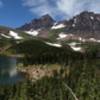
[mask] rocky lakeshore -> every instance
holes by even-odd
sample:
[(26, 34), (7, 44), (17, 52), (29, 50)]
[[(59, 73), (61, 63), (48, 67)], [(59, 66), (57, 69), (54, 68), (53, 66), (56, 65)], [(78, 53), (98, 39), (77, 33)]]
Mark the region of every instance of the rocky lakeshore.
[(52, 67), (49, 66), (51, 65), (36, 65), (25, 67), (27, 68), (22, 68), (18, 69), (25, 77), (26, 78), (27, 78), (32, 81), (33, 81), (33, 82), (43, 78), (43, 77), (47, 76), (48, 77), (52, 77), (56, 74), (61, 74), (61, 72), (63, 77), (67, 74), (69, 74), (69, 70), (68, 72), (67, 68), (61, 68), (61, 65), (55, 64), (50, 66), (54, 66)]

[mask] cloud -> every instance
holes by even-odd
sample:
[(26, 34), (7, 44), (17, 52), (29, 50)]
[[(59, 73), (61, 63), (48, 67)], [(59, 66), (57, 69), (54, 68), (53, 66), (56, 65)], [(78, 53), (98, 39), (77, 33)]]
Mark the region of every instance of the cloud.
[(97, 13), (100, 13), (100, 0), (22, 0), (23, 2), (23, 6), (24, 6), (28, 7), (31, 12), (36, 15), (39, 16), (46, 14), (50, 14), (51, 16), (55, 18), (55, 17), (59, 16), (62, 18), (60, 19), (66, 18), (68, 19), (76, 15), (77, 14), (78, 14), (83, 11), (93, 11)]
[(63, 12), (68, 15), (70, 16), (68, 17), (72, 17), (76, 15), (77, 14), (78, 14), (83, 11), (92, 11), (98, 13), (100, 13), (100, 0), (58, 0), (57, 5), (58, 9), (62, 12)]
[(4, 6), (3, 5), (3, 2), (1, 0), (0, 2), (0, 7)]
[[(22, 0), (23, 2), (23, 6), (25, 6), (29, 7), (29, 9), (32, 13), (38, 15), (36, 16), (40, 16), (46, 14), (50, 14), (50, 15), (55, 17), (57, 15), (58, 9), (56, 7), (56, 2), (53, 0)], [(53, 4), (52, 5), (52, 3), (53, 3)]]

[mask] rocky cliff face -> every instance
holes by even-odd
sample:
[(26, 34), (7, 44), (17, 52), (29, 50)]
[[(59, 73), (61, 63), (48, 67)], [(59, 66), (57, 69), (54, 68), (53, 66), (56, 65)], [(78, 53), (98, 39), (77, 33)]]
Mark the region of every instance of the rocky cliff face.
[(86, 31), (95, 32), (100, 31), (100, 14), (95, 14), (92, 12), (82, 12), (82, 13), (76, 16), (72, 19), (69, 21), (70, 25), (70, 28), (75, 30)]
[[(96, 14), (92, 12), (88, 12), (87, 11), (83, 12), (69, 20), (70, 21), (64, 20), (60, 22), (56, 22), (56, 23), (61, 24), (61, 23), (66, 25), (66, 29), (70, 31), (76, 31), (74, 30), (83, 31), (96, 32), (100, 31), (100, 14)], [(40, 19), (35, 19), (31, 21), (31, 22), (20, 27), (19, 29), (24, 30), (28, 30), (35, 29), (33, 30), (38, 29), (44, 29), (51, 28), (55, 22), (52, 17), (49, 16), (49, 15), (45, 15), (39, 18)]]
[(40, 28), (43, 29), (49, 28), (53, 25), (55, 21), (48, 15), (45, 15), (41, 17), (42, 18), (32, 20), (30, 23), (26, 24), (19, 28), (19, 29), (24, 30), (29, 30), (34, 29), (35, 30)]

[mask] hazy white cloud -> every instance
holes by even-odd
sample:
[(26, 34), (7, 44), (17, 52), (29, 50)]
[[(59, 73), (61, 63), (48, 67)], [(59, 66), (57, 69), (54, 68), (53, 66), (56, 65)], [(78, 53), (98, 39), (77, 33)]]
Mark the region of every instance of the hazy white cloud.
[(0, 0), (0, 7), (2, 7), (3, 6), (3, 2)]
[[(29, 7), (29, 10), (33, 13), (39, 16), (46, 14), (49, 14), (54, 17), (57, 15), (58, 11), (58, 9), (57, 9), (55, 5), (55, 7), (51, 5), (53, 4), (49, 2), (53, 1), (54, 0), (22, 0), (23, 2), (23, 6), (25, 6)], [(54, 3), (56, 2), (52, 2)]]
[(92, 11), (98, 13), (100, 13), (100, 0), (58, 0), (57, 5), (58, 9), (62, 12), (63, 12), (68, 15), (70, 16), (68, 17), (72, 17), (77, 14), (78, 14), (83, 11)]
[(62, 17), (60, 18), (70, 18), (77, 14), (81, 13), (80, 12), (88, 10), (89, 11), (93, 11), (97, 13), (100, 13), (100, 0), (21, 0), (23, 1), (23, 5), (28, 7), (29, 9), (32, 13), (37, 15), (40, 16), (48, 13), (49, 14), (54, 17), (58, 16), (58, 15)]

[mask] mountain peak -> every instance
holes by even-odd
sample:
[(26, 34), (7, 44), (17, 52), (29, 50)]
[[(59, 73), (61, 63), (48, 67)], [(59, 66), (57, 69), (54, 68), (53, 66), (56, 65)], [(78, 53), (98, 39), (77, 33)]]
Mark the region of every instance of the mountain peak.
[(38, 29), (42, 28), (43, 29), (51, 27), (54, 23), (55, 22), (51, 16), (47, 14), (45, 15), (44, 15), (41, 17), (37, 19), (33, 19), (31, 22), (20, 27), (19, 29), (24, 30)]
[(49, 14), (45, 14), (47, 15), (42, 15), (44, 16), (40, 17), (40, 19), (45, 20), (46, 19), (53, 20), (54, 22), (54, 20)]

